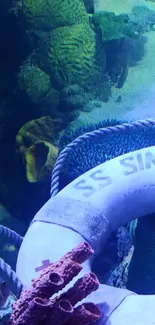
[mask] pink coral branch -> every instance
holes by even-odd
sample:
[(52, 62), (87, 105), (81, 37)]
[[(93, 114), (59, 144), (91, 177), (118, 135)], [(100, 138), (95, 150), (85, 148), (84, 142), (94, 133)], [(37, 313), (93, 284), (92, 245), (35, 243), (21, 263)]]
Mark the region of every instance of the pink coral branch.
[(15, 324), (18, 325), (34, 325), (37, 317), (41, 321), (43, 321), (46, 317), (47, 314), (50, 309), (50, 304), (51, 306), (50, 300), (46, 300), (41, 298), (36, 297), (38, 298), (35, 298), (31, 301), (29, 303), (28, 308), (24, 308), (26, 309), (22, 312), (20, 311), (18, 314)]
[(89, 257), (93, 255), (94, 251), (90, 245), (86, 242), (82, 242), (73, 249), (65, 255), (64, 256), (63, 258), (69, 258), (74, 261), (80, 264), (84, 263)]
[(74, 310), (70, 302), (66, 300), (61, 300), (57, 302), (53, 305), (51, 312), (47, 317), (45, 323), (44, 321), (42, 325), (49, 325), (53, 324), (60, 325), (65, 324), (68, 319), (70, 318), (74, 311)]
[[(56, 267), (53, 264), (46, 268), (49, 270), (44, 269), (48, 272), (42, 272), (39, 278), (33, 280), (32, 285), (31, 292), (32, 296), (34, 294), (38, 296), (46, 298), (50, 298), (53, 294), (57, 292), (63, 288), (82, 270), (82, 266), (79, 264), (69, 259), (65, 259), (67, 260), (63, 260), (62, 264)], [(30, 299), (32, 298), (31, 296)]]
[[(20, 298), (13, 304), (13, 312), (10, 319), (11, 325), (63, 325), (61, 324), (70, 325), (79, 325), (77, 324), (86, 325), (92, 323), (100, 317), (99, 308), (93, 304), (88, 305), (84, 304), (76, 308), (72, 308), (76, 305), (76, 303), (98, 288), (99, 283), (94, 273), (90, 273), (86, 274), (74, 284), (75, 285), (66, 292), (55, 298), (49, 300), (49, 298), (63, 288), (81, 271), (82, 267), (80, 264), (90, 257), (93, 253), (93, 250), (88, 243), (84, 242), (79, 245), (70, 252), (68, 253), (57, 262), (50, 265), (40, 274), (39, 278), (32, 280), (32, 287), (22, 293)], [(75, 321), (77, 319), (79, 323)]]
[(54, 263), (48, 267), (47, 266), (48, 271), (44, 272), (44, 270), (40, 275), (40, 277), (32, 281), (32, 287), (29, 289), (24, 291), (21, 295), (20, 299), (16, 302), (15, 307), (13, 307), (15, 314), (16, 312), (16, 318), (20, 312), (24, 311), (25, 307), (25, 304), (28, 304), (33, 298), (38, 297), (45, 298), (49, 298), (63, 288), (81, 271), (82, 267), (82, 266), (77, 263), (73, 261), (68, 259), (69, 260), (63, 260), (63, 264), (62, 262), (57, 268), (55, 268)]
[(79, 325), (91, 325), (95, 323), (101, 316), (101, 312), (98, 306), (92, 303), (85, 303), (81, 305), (74, 309), (74, 312), (67, 322), (66, 321), (65, 325), (74, 325), (72, 324)]
[(81, 278), (77, 280), (77, 281), (72, 288), (71, 288), (66, 292), (60, 295), (59, 299), (64, 299), (69, 300), (72, 304), (72, 306), (74, 306), (80, 301), (86, 297), (93, 291), (97, 290), (99, 283), (98, 285), (98, 281), (96, 277), (93, 273), (87, 273)]

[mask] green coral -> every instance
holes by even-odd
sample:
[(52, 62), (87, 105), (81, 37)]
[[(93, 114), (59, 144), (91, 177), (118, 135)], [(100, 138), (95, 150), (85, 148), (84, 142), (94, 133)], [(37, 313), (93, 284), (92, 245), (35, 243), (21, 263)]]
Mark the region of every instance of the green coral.
[(51, 87), (50, 77), (43, 71), (36, 66), (32, 65), (34, 64), (29, 64), (29, 62), (30, 61), (26, 62), (21, 66), (20, 71), (18, 75), (18, 79), (19, 87), (26, 92), (26, 94), (30, 97), (32, 101), (37, 102), (41, 99), (47, 94)]
[(58, 85), (63, 87), (72, 84), (77, 84), (80, 86), (84, 86), (90, 79), (95, 77), (95, 73), (97, 73), (95, 62), (96, 46), (95, 39), (95, 35), (93, 31), (88, 24), (77, 24), (76, 25), (70, 26), (60, 27), (52, 31), (50, 37), (48, 45), (47, 50), (49, 68), (53, 78)]
[(34, 55), (34, 61), (40, 69), (44, 71), (52, 77), (52, 86), (58, 90), (72, 84), (77, 84), (82, 87), (89, 83), (95, 82), (99, 74), (99, 69), (96, 63), (96, 36), (89, 23), (89, 19), (83, 0), (23, 0), (23, 12), (27, 21), (27, 28), (36, 32), (39, 37), (38, 48)]
[(40, 34), (40, 32), (45, 32), (44, 37), (40, 37), (39, 46), (35, 60), (38, 66), (44, 71), (52, 77), (52, 85), (58, 89), (69, 85), (77, 83), (81, 86), (85, 86), (86, 83), (95, 79), (96, 75), (98, 75), (98, 70), (95, 59), (96, 53), (96, 43), (95, 34), (91, 27), (90, 28), (89, 20), (83, 0), (24, 0), (23, 5), (23, 12), (27, 21), (27, 25), (29, 29), (35, 29), (35, 33)]
[(131, 23), (127, 14), (123, 14), (119, 15), (118, 16), (111, 12), (106, 12), (102, 11), (104, 12), (96, 12), (92, 17), (92, 22), (95, 28), (99, 29), (101, 33), (102, 39), (102, 41), (106, 41), (124, 38), (125, 36), (134, 37), (134, 38), (138, 36), (139, 34), (137, 30), (137, 24), (133, 22)]
[(141, 33), (148, 32), (151, 30), (155, 31), (155, 12), (147, 7), (145, 6), (135, 6), (132, 10), (131, 14), (130, 15), (131, 20), (134, 21), (137, 25)]
[(62, 26), (72, 25), (76, 23), (81, 23), (84, 21), (88, 21), (87, 13), (83, 1), (75, 0), (24, 0), (23, 5), (23, 12), (26, 19), (27, 24), (28, 28), (32, 29), (43, 30), (47, 31), (57, 27)]

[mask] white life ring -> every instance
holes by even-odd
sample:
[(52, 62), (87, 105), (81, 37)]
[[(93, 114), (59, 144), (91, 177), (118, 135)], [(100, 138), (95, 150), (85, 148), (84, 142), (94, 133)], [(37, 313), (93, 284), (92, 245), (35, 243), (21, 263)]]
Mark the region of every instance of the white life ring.
[(141, 217), (155, 212), (155, 147), (149, 147), (125, 154), (99, 165), (85, 173), (68, 185), (54, 197), (50, 198), (35, 216), (25, 236), (19, 252), (16, 271), (18, 275), (25, 287), (29, 286), (32, 279), (36, 277), (42, 268), (61, 257), (65, 253), (77, 244), (83, 238), (89, 242), (94, 248), (97, 253), (104, 244), (110, 232), (115, 230), (132, 219)]

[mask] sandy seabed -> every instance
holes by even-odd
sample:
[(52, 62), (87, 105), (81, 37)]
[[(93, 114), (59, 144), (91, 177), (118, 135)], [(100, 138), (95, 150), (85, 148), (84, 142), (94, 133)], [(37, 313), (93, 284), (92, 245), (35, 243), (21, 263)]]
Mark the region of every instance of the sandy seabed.
[[(98, 122), (105, 119), (110, 119), (115, 118), (121, 120), (131, 121), (136, 120), (150, 118), (155, 118), (155, 31), (152, 31), (145, 34), (147, 41), (145, 45), (145, 54), (142, 60), (138, 62), (136, 66), (129, 68), (127, 79), (125, 82), (124, 86), (120, 89), (113, 87), (112, 91), (112, 95), (110, 99), (107, 103), (101, 103), (101, 107), (96, 107), (89, 113), (85, 112), (81, 112), (80, 115), (76, 121), (72, 122), (72, 127), (84, 124)], [(121, 102), (117, 102), (117, 98), (121, 95)]]

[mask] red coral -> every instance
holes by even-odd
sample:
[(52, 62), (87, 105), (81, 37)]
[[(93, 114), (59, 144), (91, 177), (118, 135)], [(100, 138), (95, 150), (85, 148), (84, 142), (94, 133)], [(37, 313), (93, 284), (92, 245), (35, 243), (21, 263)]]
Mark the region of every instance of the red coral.
[(93, 291), (97, 290), (99, 283), (95, 275), (91, 272), (86, 274), (75, 283), (74, 286), (67, 291), (52, 299), (48, 299), (63, 288), (81, 271), (82, 267), (80, 264), (86, 260), (93, 254), (93, 250), (88, 243), (84, 242), (65, 255), (57, 262), (50, 265), (40, 274), (39, 278), (33, 280), (31, 288), (23, 292), (19, 300), (13, 304), (13, 312), (10, 319), (11, 325), (55, 325), (53, 324), (62, 325), (88, 325), (97, 321), (101, 315), (100, 310), (94, 303), (86, 303), (74, 308), (74, 306)]

